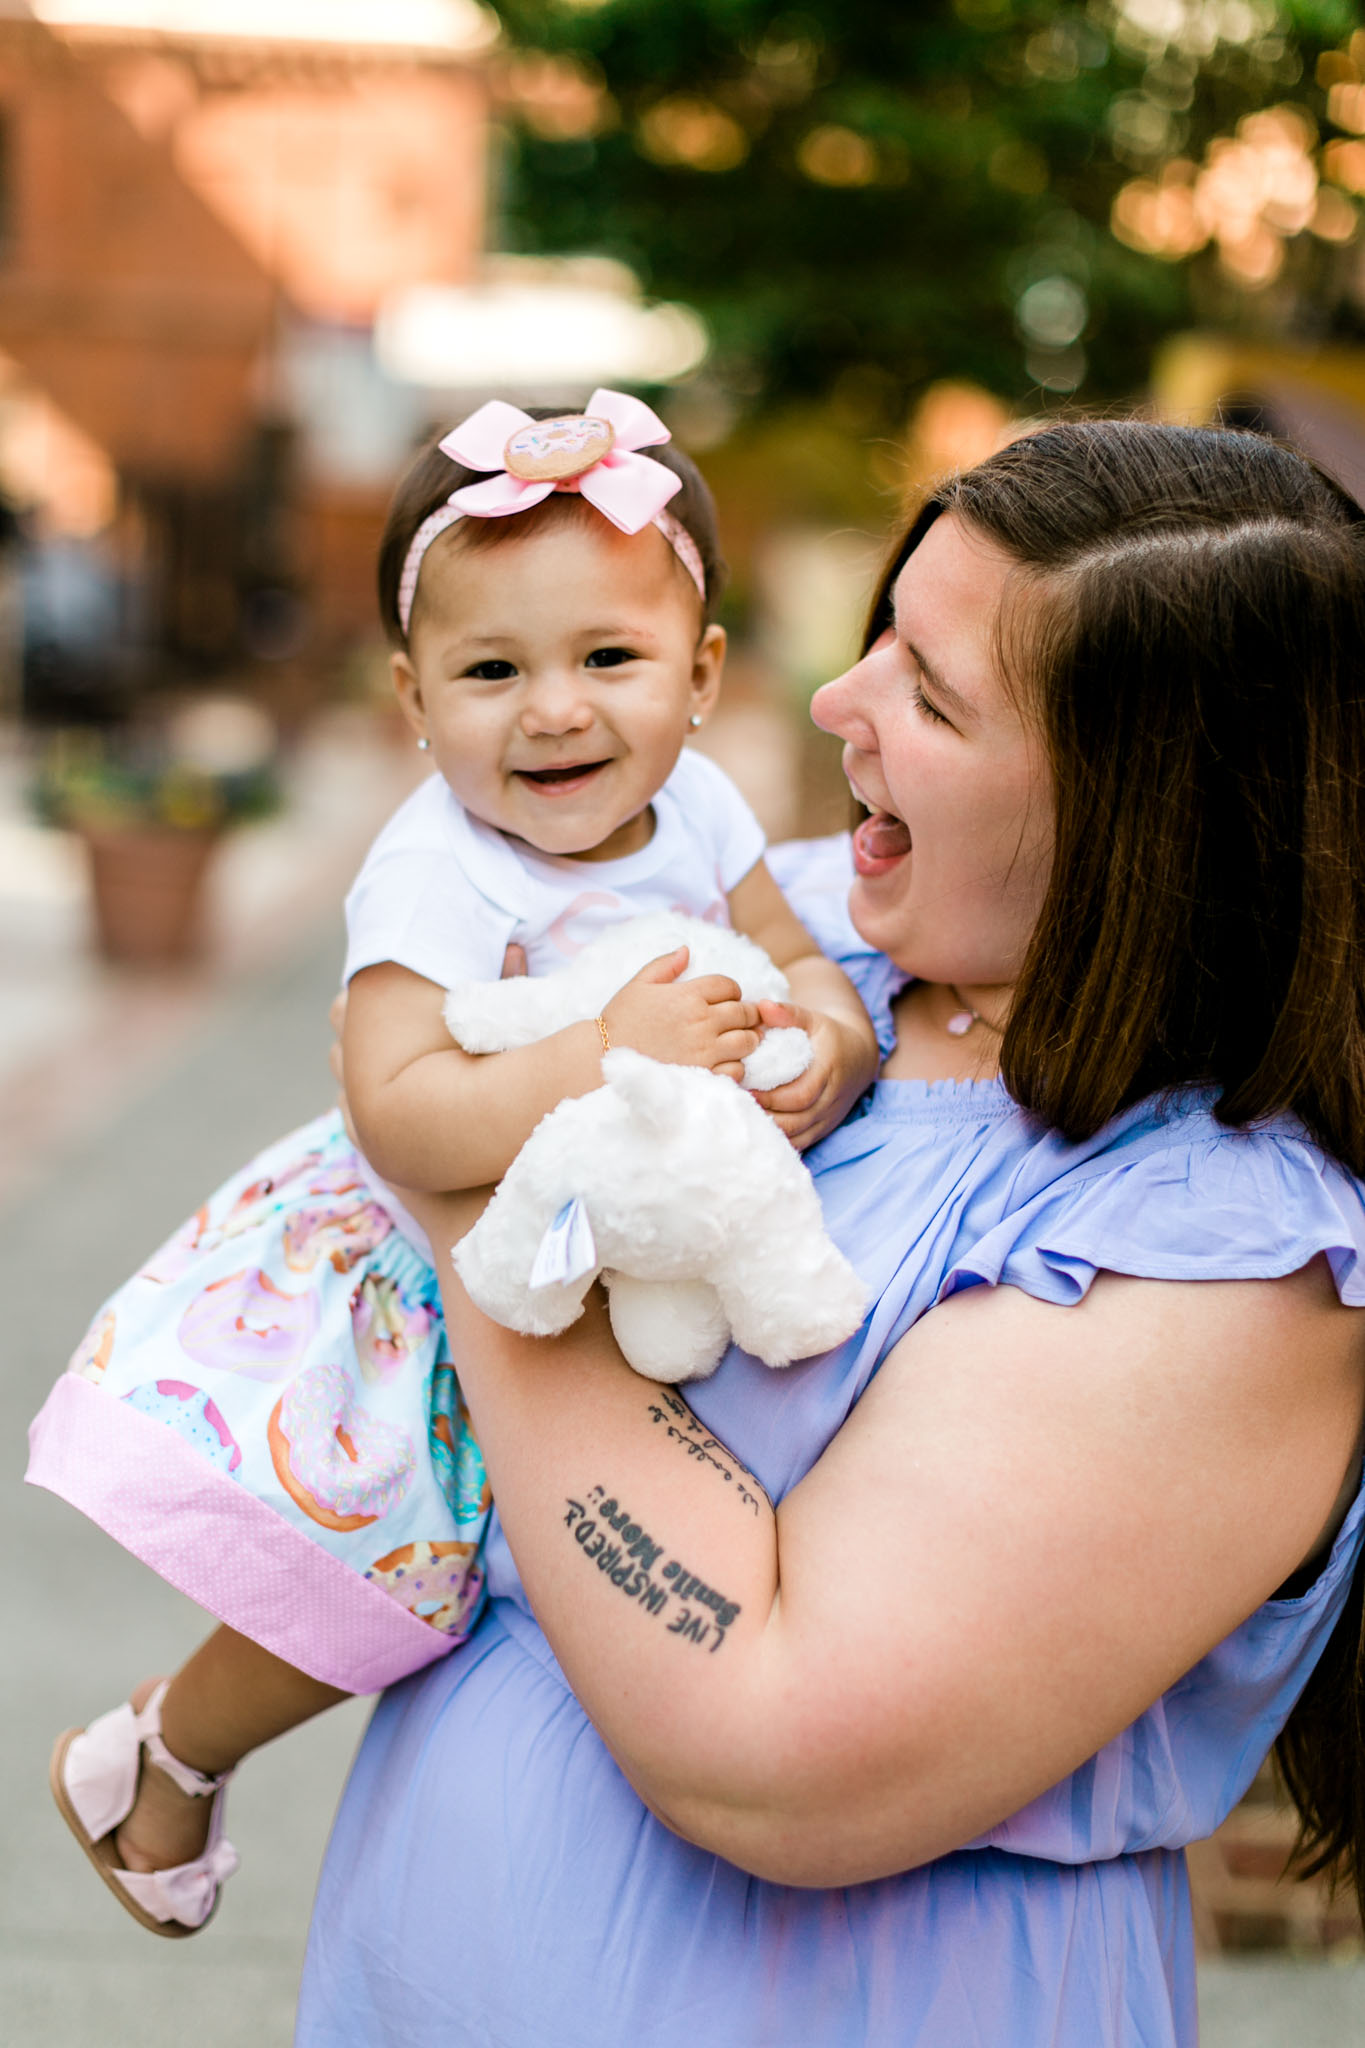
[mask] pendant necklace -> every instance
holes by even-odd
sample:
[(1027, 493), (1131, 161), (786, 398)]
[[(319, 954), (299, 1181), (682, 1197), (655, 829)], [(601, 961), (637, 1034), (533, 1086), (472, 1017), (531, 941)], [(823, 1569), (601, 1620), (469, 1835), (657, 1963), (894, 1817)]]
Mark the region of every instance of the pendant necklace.
[(958, 1037), (965, 1036), (976, 1023), (983, 1021), (981, 1012), (967, 1004), (961, 993), (955, 985), (948, 983), (948, 989), (960, 1006), (946, 1021), (944, 1028), (951, 1035)]

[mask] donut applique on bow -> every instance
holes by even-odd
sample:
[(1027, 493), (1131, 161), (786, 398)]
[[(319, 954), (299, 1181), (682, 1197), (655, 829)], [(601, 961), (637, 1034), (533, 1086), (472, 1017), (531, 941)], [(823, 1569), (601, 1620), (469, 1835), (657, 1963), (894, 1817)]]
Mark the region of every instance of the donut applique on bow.
[(450, 502), (467, 514), (491, 518), (523, 511), (562, 487), (576, 489), (621, 530), (633, 534), (649, 523), (681, 486), (681, 479), (669, 469), (634, 451), (669, 441), (669, 429), (646, 404), (625, 394), (598, 388), (584, 413), (537, 421), (506, 401), (490, 400), (440, 441), (442, 450), (467, 468), (498, 473), (454, 492)]

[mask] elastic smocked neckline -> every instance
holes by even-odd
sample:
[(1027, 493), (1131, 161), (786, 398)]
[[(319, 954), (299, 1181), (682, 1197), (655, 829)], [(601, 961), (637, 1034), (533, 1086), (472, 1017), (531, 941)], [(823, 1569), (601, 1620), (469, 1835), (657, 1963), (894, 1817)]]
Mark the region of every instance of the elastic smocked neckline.
[[(1002, 1079), (997, 1076), (979, 1080), (900, 1078), (879, 1078), (865, 1098), (865, 1112), (890, 1120), (937, 1119), (955, 1116), (978, 1118), (1027, 1113), (1008, 1092)], [(1165, 1125), (1212, 1114), (1222, 1091), (1217, 1086), (1194, 1083), (1152, 1095), (1118, 1113), (1115, 1124), (1136, 1113), (1155, 1115)], [(1207, 1135), (1210, 1143), (1245, 1140), (1265, 1132), (1283, 1138), (1303, 1138), (1306, 1134), (1297, 1119), (1287, 1115), (1262, 1120), (1245, 1127), (1215, 1125)]]
[(879, 1079), (866, 1098), (869, 1114), (894, 1120), (933, 1119), (955, 1116), (1003, 1116), (1016, 1113), (1019, 1107), (998, 1077), (974, 1080), (945, 1079), (929, 1080), (916, 1077)]

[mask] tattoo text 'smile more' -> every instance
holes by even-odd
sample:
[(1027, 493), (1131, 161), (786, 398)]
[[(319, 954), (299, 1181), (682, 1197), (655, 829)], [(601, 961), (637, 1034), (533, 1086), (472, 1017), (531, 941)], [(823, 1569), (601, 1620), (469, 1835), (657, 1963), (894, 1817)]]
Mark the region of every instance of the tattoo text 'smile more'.
[(715, 1652), (725, 1640), (726, 1631), (741, 1612), (739, 1604), (725, 1598), (678, 1561), (670, 1558), (654, 1576), (664, 1550), (601, 1485), (589, 1489), (589, 1505), (572, 1499), (566, 1500), (565, 1523), (583, 1553), (623, 1594), (653, 1616), (665, 1616), (667, 1631)]

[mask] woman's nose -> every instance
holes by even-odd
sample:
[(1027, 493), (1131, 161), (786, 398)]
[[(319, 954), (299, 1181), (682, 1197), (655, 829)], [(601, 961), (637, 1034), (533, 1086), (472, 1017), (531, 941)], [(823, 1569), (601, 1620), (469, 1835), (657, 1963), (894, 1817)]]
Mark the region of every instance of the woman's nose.
[(810, 704), (810, 714), (817, 727), (841, 738), (863, 752), (873, 751), (875, 746), (874, 730), (871, 719), (871, 690), (865, 658), (815, 691)]

